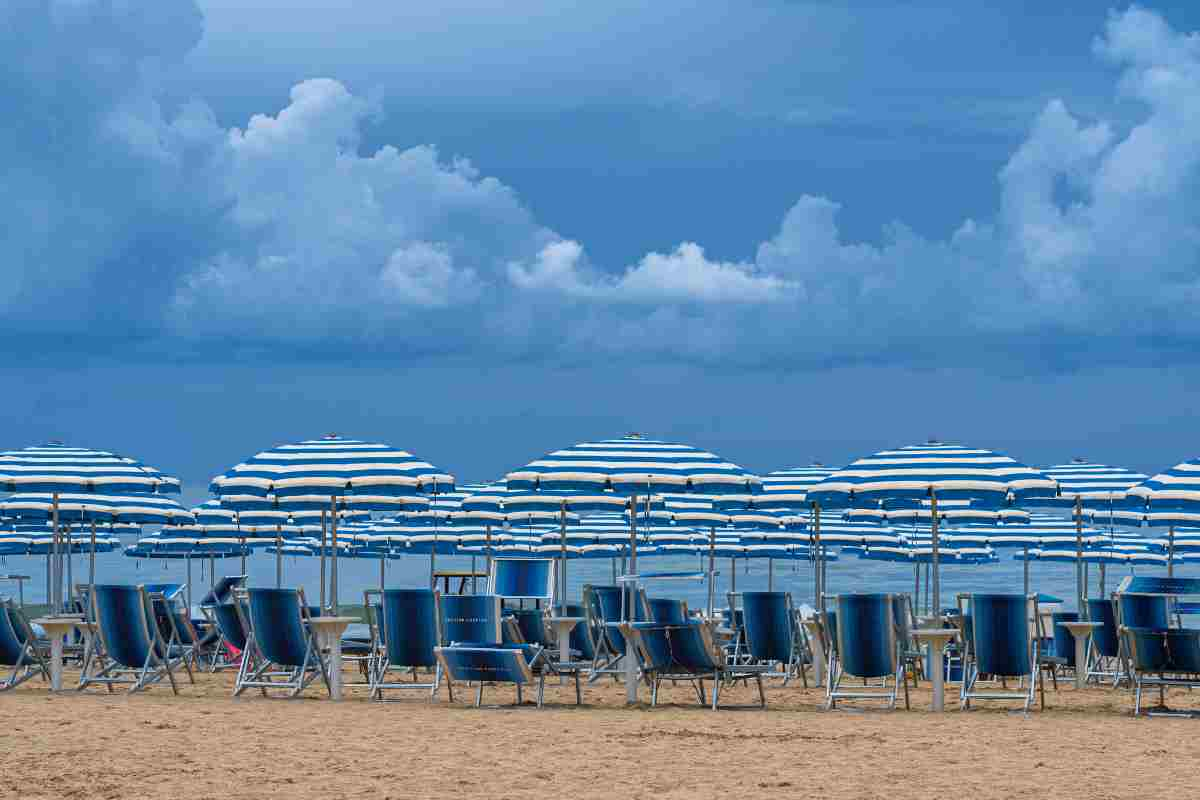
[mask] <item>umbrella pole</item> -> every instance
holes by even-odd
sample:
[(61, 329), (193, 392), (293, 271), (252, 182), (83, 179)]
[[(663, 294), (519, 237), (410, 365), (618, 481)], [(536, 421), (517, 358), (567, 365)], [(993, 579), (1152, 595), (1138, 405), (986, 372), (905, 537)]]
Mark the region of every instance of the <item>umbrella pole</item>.
[(567, 603), (567, 583), (566, 522), (566, 501), (562, 500), (560, 510), (560, 552), (561, 556), (560, 575), (561, 586), (560, 603), (560, 615), (566, 617), (567, 613), (566, 607)]
[(276, 539), (276, 588), (282, 588), (282, 544), (281, 525), (277, 524)]
[(920, 592), (921, 582), (921, 566), (919, 562), (914, 562), (914, 583), (913, 606), (919, 613), (920, 609), (921, 594)]
[(1024, 596), (1028, 597), (1030, 593), (1030, 578), (1029, 555), (1029, 550), (1028, 545), (1025, 545), (1023, 549), (1024, 554), (1023, 563)]
[(1174, 535), (1175, 527), (1173, 525), (1169, 527), (1168, 548), (1167, 574), (1169, 578), (1173, 576), (1174, 544)]
[(932, 608), (928, 610), (931, 615), (940, 614), (941, 605), (940, 580), (939, 524), (936, 491), (930, 487), (931, 515), (932, 562), (931, 567), (931, 602)]
[[(624, 665), (626, 688), (626, 704), (633, 704), (637, 702), (638, 696), (638, 675), (635, 655), (631, 637), (626, 637), (626, 651), (624, 657)], [(630, 500), (630, 538), (629, 575), (637, 575), (636, 559), (637, 555), (637, 546), (636, 517), (638, 512), (637, 495), (633, 494)], [(627, 608), (630, 622), (636, 619), (635, 606), (637, 599), (637, 583), (635, 579), (626, 581), (629, 602)]]
[(1075, 502), (1076, 544), (1076, 583), (1077, 607), (1082, 619), (1086, 608), (1086, 583), (1083, 571), (1083, 547), (1082, 530), (1083, 526), (1082, 515), (1082, 498), (1077, 494)]
[(185, 554), (185, 561), (187, 580), (185, 587), (185, 594), (187, 606), (189, 610), (189, 617), (192, 604), (192, 575), (191, 554), (190, 551)]
[(65, 590), (63, 596), (63, 610), (66, 611), (66, 603), (70, 596), (73, 582), (73, 569), (72, 550), (73, 538), (69, 524), (65, 529), (64, 533), (66, 576), (66, 581)]
[(382, 593), (385, 589), (385, 574), (386, 552), (380, 559), (379, 589)]
[(715, 576), (715, 527), (710, 527), (708, 568), (707, 572), (708, 584), (707, 590), (708, 598), (708, 615), (710, 619), (714, 616), (714, 600), (715, 588), (714, 584)]
[(768, 592), (773, 592), (773, 558), (768, 558)]
[(492, 559), (491, 530), (491, 524), (485, 526), (485, 567), (490, 579)]
[(54, 493), (52, 497), (52, 520), (53, 528), (52, 532), (50, 581), (47, 587), (47, 598), (52, 615), (61, 610), (59, 595), (61, 567), (59, 560), (59, 493)]
[(1098, 577), (1099, 585), (1099, 595), (1102, 600), (1104, 598), (1106, 590), (1106, 565), (1102, 561), (1099, 566), (1099, 573)]
[(736, 593), (737, 589), (736, 584), (736, 559), (731, 555), (730, 560), (731, 583), (730, 590), (731, 593)]
[(321, 524), (320, 563), (320, 578), (319, 605), (323, 610), (326, 606), (326, 567), (327, 545), (327, 514), (326, 510), (322, 509), (321, 514)]
[(94, 518), (90, 525), (90, 544), (89, 567), (89, 592), (94, 591), (95, 579), (96, 536), (96, 524)]

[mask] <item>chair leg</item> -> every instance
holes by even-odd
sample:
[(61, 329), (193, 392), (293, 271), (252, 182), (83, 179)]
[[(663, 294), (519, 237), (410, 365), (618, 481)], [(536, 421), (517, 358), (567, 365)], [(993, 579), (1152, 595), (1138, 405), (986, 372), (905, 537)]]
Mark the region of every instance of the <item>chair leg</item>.
[(518, 706), (523, 704), (523, 692), (521, 684), (516, 684), (516, 698)]
[(577, 706), (582, 704), (581, 688), (579, 670), (575, 668), (574, 677), (576, 700)]
[(539, 676), (537, 692), (537, 698), (536, 705), (539, 709), (543, 707), (545, 678), (545, 674), (543, 671)]
[(761, 673), (755, 673), (759, 696), (760, 696), (760, 707), (764, 709), (766, 708), (766, 704), (765, 693)]
[(714, 671), (713, 680), (712, 705), (712, 711), (718, 711), (719, 696), (721, 681), (720, 676)]

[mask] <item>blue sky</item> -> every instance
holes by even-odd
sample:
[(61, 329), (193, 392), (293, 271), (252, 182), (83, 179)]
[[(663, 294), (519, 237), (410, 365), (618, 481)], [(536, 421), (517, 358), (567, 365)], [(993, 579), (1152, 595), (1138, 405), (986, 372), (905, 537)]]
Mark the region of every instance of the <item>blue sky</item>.
[(581, 11), (570, 4), (455, 1), (411, 9), (370, 1), (332, 12), (319, 3), (215, 0), (5, 1), (0, 6), (0, 110), (11, 123), (0, 131), (0, 245), (2, 249), (0, 442), (11, 448), (52, 438), (127, 451), (176, 472), (200, 489), (211, 474), (272, 443), (334, 431), (403, 445), (465, 478), (490, 479), (559, 445), (632, 430), (694, 442), (762, 471), (817, 459), (832, 463), (932, 435), (994, 447), (1036, 464), (1081, 456), (1153, 470), (1194, 455), (1199, 422), (1188, 399), (1198, 380), (1200, 57), (1200, 10), (1184, 4), (1131, 7), (1065, 2), (1050, 10), (988, 4), (612, 3)]

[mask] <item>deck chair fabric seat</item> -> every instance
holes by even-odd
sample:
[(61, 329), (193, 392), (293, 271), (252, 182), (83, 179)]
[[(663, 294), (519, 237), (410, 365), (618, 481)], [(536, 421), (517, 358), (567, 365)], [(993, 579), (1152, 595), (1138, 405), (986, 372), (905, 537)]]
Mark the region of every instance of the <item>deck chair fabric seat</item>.
[(765, 664), (776, 662), (782, 665), (785, 686), (794, 674), (799, 673), (807, 689), (801, 642), (801, 633), (796, 624), (796, 617), (790, 593), (786, 592), (743, 592), (742, 597), (742, 614), (744, 634), (748, 656), (754, 663)]
[(49, 673), (39, 648), (38, 643), (22, 613), (8, 599), (0, 601), (0, 667), (11, 668), (9, 674), (0, 681), (0, 691), (12, 689), (38, 674), (48, 681)]
[[(971, 632), (970, 660), (960, 696), (962, 708), (968, 709), (972, 700), (1022, 700), (1024, 712), (1032, 705), (1035, 690), (1040, 688), (1043, 708), (1045, 704), (1043, 673), (1039, 666), (1039, 640), (1034, 630), (1038, 612), (1036, 597), (1017, 594), (971, 594), (970, 599)], [(1000, 691), (991, 692), (977, 690), (977, 683), (982, 675), (1005, 678), (1027, 678), (1024, 691), (1020, 693)]]
[(1092, 630), (1092, 645), (1100, 656), (1108, 658), (1119, 658), (1119, 640), (1115, 615), (1112, 601), (1107, 599), (1089, 599), (1087, 603), (1089, 620), (1101, 624)]
[(650, 598), (648, 602), (650, 619), (654, 622), (661, 624), (674, 625), (681, 625), (689, 623), (689, 616), (686, 601), (669, 598)]
[(757, 684), (761, 709), (767, 706), (761, 677), (768, 668), (761, 665), (728, 664), (721, 649), (714, 641), (711, 627), (706, 623), (696, 620), (683, 625), (667, 625), (655, 622), (623, 623), (623, 633), (631, 638), (640, 663), (643, 675), (651, 685), (651, 705), (656, 705), (659, 686), (663, 680), (688, 680), (694, 684), (700, 704), (706, 704), (703, 681), (710, 678), (713, 683), (710, 706), (714, 711), (719, 709), (721, 683), (743, 677), (753, 677)]
[(1064, 666), (1075, 668), (1075, 655), (1074, 638), (1068, 629), (1060, 625), (1061, 622), (1074, 622), (1079, 620), (1080, 616), (1078, 612), (1055, 612), (1051, 614), (1052, 634), (1050, 638), (1053, 643), (1053, 655), (1059, 659)]
[[(368, 607), (372, 628), (379, 641), (379, 647), (373, 650), (374, 659), (368, 666), (372, 699), (384, 700), (384, 690), (403, 689), (428, 689), (431, 702), (435, 698), (441, 681), (442, 669), (434, 649), (442, 644), (440, 594), (433, 589), (389, 589), (382, 592), (379, 604)], [(415, 678), (418, 669), (433, 670), (432, 680), (428, 682), (386, 680), (388, 672), (397, 669), (410, 669)]]
[(505, 683), (516, 685), (518, 706), (523, 702), (523, 687), (537, 681), (537, 708), (543, 706), (545, 674), (536, 675), (531, 669), (523, 651), (516, 648), (490, 646), (484, 647), (458, 646), (437, 646), (435, 653), (450, 685), (452, 681), (472, 682), (476, 684), (475, 707), (481, 706), (484, 686)]
[(241, 666), (235, 686), (234, 697), (239, 696), (246, 688), (259, 688), (263, 696), (267, 696), (269, 690), (286, 689), (289, 697), (296, 697), (319, 676), (329, 693), (328, 666), (313, 630), (306, 624), (308, 609), (302, 589), (278, 588), (248, 588), (238, 600), (239, 614), (248, 633)]
[[(118, 684), (129, 684), (130, 693), (142, 690), (166, 677), (174, 694), (178, 692), (172, 668), (182, 663), (191, 677), (186, 651), (173, 637), (165, 639), (155, 615), (154, 604), (165, 595), (149, 591), (145, 585), (106, 585), (96, 584), (90, 594), (93, 610), (91, 616), (97, 630), (91, 650), (85, 656), (79, 684), (80, 690), (96, 682), (110, 688)], [(169, 590), (175, 585), (165, 585)]]
[[(826, 695), (826, 709), (833, 710), (840, 699), (883, 700), (888, 709), (895, 709), (900, 684), (904, 685), (906, 709), (908, 705), (908, 685), (901, 644), (898, 639), (893, 595), (879, 593), (839, 594), (835, 599), (836, 612), (830, 616), (831, 638), (835, 643)], [(845, 677), (883, 680), (882, 690), (856, 686), (842, 687)]]

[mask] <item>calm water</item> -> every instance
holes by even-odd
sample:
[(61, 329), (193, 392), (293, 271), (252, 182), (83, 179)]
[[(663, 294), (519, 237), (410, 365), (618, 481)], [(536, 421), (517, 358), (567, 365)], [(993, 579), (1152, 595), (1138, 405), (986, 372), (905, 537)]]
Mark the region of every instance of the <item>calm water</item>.
[[(912, 592), (915, 585), (913, 567), (845, 557), (828, 565), (829, 592), (867, 591)], [(1023, 564), (1011, 559), (1011, 551), (1001, 551), (1002, 562), (986, 565), (942, 565), (942, 603), (952, 605), (955, 592), (1021, 592), (1023, 584)], [(116, 553), (97, 555), (97, 581), (120, 583), (157, 582), (187, 582), (187, 563), (183, 560), (135, 560)], [(338, 562), (341, 602), (361, 603), (361, 590), (379, 586), (379, 561), (343, 558)], [(1074, 565), (1061, 563), (1032, 563), (1030, 569), (1032, 590), (1057, 595), (1073, 607)], [(813, 604), (812, 569), (808, 562), (776, 562), (774, 566), (774, 589), (790, 591), (797, 602)], [(45, 601), (45, 557), (7, 557), (0, 560), (0, 576), (16, 572), (32, 576), (25, 589), (26, 602)], [(387, 587), (418, 587), (428, 585), (429, 556), (414, 556), (385, 562)], [(286, 556), (283, 560), (284, 586), (302, 586), (314, 603), (319, 593), (319, 562), (316, 558)], [(578, 599), (583, 583), (612, 583), (612, 574), (609, 560), (570, 561), (567, 580), (571, 596)], [(684, 598), (693, 608), (702, 608), (706, 601), (706, 585), (700, 581), (660, 581), (647, 584), (649, 596)], [(742, 560), (736, 566), (737, 590), (766, 590), (768, 584), (766, 560)], [(247, 560), (251, 585), (273, 586), (275, 581), (275, 556), (260, 552)], [(655, 557), (641, 561), (642, 570), (693, 570), (701, 567), (698, 557)], [(192, 560), (193, 599), (197, 602), (210, 583), (209, 570)], [(717, 598), (732, 588), (730, 562), (718, 560)], [(438, 568), (465, 569), (472, 565), (469, 557), (437, 556)], [(1107, 586), (1110, 592), (1129, 571), (1127, 567), (1108, 567)], [(239, 559), (216, 561), (217, 576), (239, 573)], [(86, 581), (87, 556), (74, 555), (74, 581)], [(1198, 564), (1176, 565), (1176, 575), (1200, 577)], [(1098, 596), (1098, 567), (1090, 567), (1089, 595)], [(16, 583), (0, 580), (0, 595), (17, 596)], [(1137, 566), (1137, 574), (1165, 574), (1164, 568)]]

